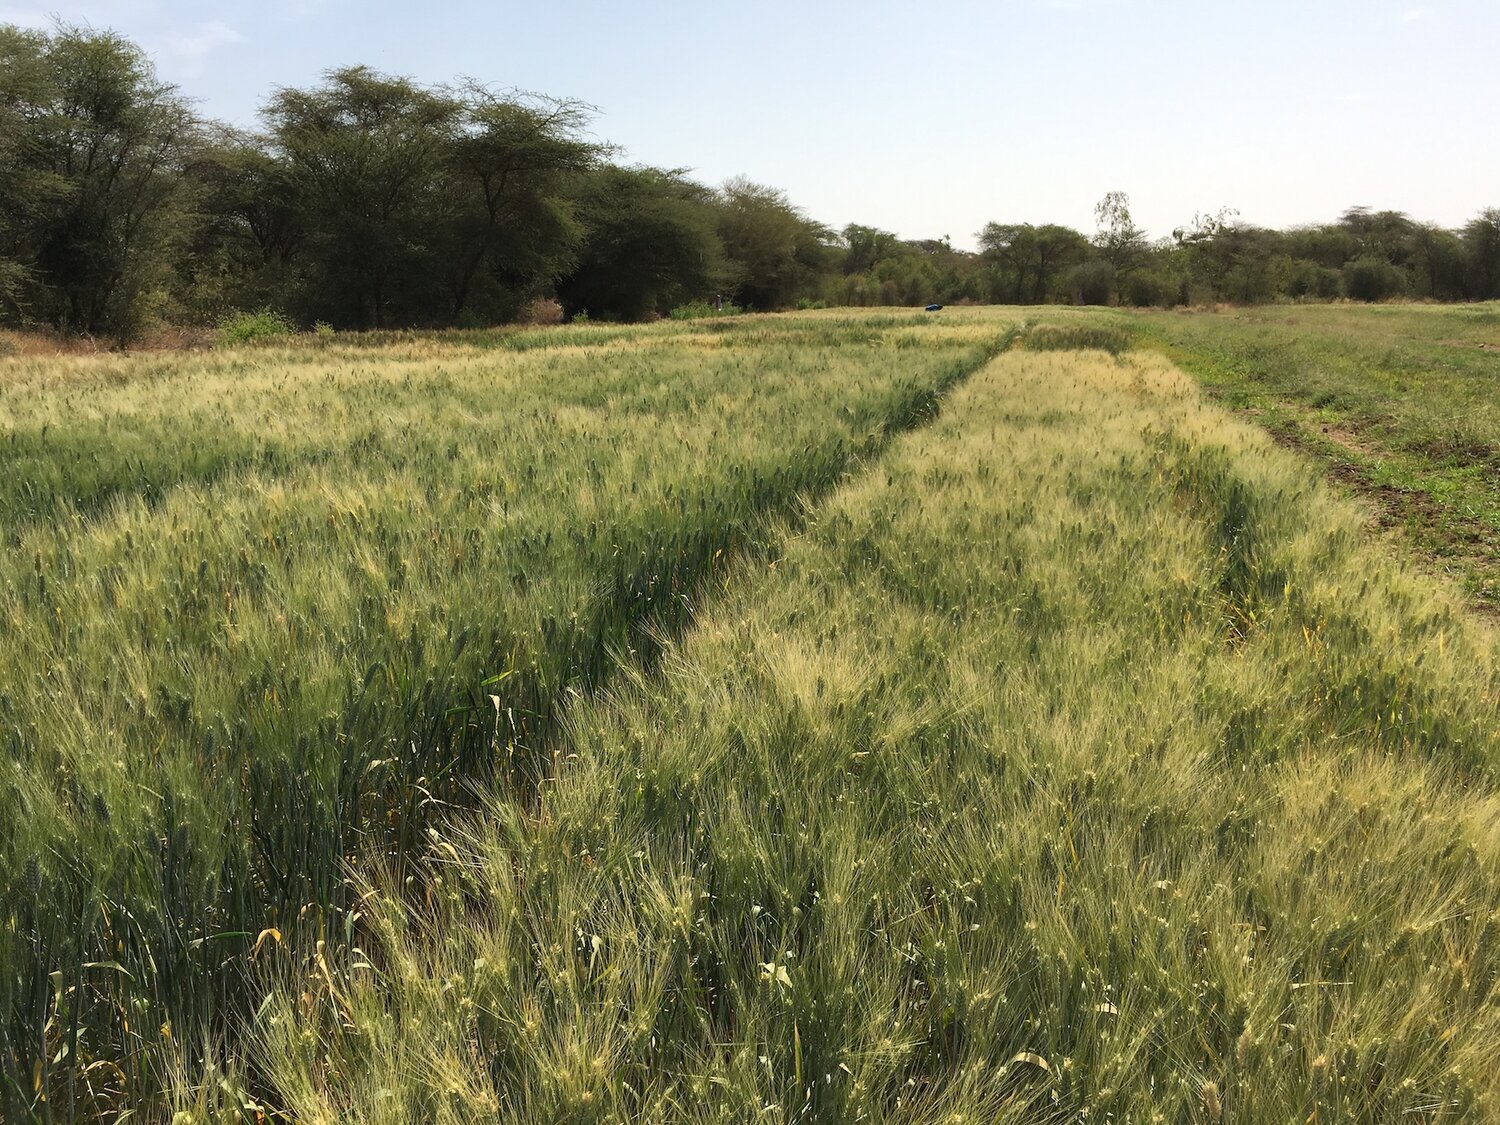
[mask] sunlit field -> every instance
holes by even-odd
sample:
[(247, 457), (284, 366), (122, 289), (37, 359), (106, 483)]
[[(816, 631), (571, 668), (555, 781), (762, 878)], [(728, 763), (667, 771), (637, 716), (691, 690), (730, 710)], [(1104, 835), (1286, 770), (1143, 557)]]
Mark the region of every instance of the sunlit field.
[(1370, 533), (1364, 508), (1321, 481), (1321, 468), (1215, 403), (1117, 314), (946, 309), (941, 313), (814, 314), (458, 336), (314, 341), (195, 355), (13, 359), (0, 364), (5, 552), (0, 559), (0, 880), (5, 1120), (136, 1120), (812, 1122), (1482, 1121), (1500, 1112), (1500, 811), (1494, 634), (1451, 586)]
[(619, 656), (636, 660), (690, 615), (707, 583), (737, 555), (764, 545), (768, 519), (794, 517), (903, 428), (929, 415), (939, 394), (1005, 342), (1006, 321), (939, 323), (909, 316), (858, 322), (742, 319), (723, 332), (706, 328), (581, 329), (448, 343), (432, 338), (187, 355), (13, 360), (0, 365), (0, 495), (6, 542), (0, 569), (0, 871), (7, 921), (0, 935), (1, 1050), (11, 1111), (69, 1116), (144, 1105), (248, 1014), (245, 970), (252, 958), (341, 931), (352, 914), (344, 861), (363, 850), (401, 861), (426, 843), (435, 817), (488, 781), (528, 799), (554, 769), (549, 734), (566, 697), (588, 689)]

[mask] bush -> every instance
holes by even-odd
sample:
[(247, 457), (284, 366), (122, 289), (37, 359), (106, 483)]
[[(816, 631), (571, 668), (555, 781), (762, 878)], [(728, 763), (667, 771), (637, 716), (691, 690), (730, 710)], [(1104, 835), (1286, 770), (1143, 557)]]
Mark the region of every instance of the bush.
[(263, 308), (257, 311), (237, 313), (222, 319), (219, 325), (216, 343), (220, 347), (233, 347), (268, 339), (280, 338), (293, 335), (294, 326), (284, 314), (269, 308)]
[(517, 319), (519, 323), (536, 326), (549, 326), (562, 324), (564, 320), (564, 308), (558, 301), (552, 298), (537, 298), (525, 303)]
[(1115, 282), (1115, 271), (1109, 263), (1100, 258), (1080, 264), (1069, 271), (1065, 279), (1066, 287), (1076, 303), (1088, 305), (1104, 305), (1109, 303)]
[(1124, 302), (1136, 307), (1153, 307), (1164, 306), (1170, 303), (1167, 297), (1175, 292), (1175, 287), (1167, 280), (1155, 274), (1143, 272), (1138, 272), (1129, 276), (1123, 286)]
[(1345, 294), (1352, 299), (1369, 302), (1385, 300), (1403, 293), (1406, 287), (1405, 279), (1398, 269), (1382, 258), (1367, 256), (1355, 260), (1344, 267), (1343, 280)]
[(1342, 276), (1339, 270), (1322, 266), (1310, 260), (1299, 259), (1294, 262), (1286, 283), (1285, 291), (1287, 296), (1296, 299), (1333, 299), (1340, 295), (1342, 284)]
[(1059, 350), (1102, 350), (1117, 356), (1129, 347), (1130, 337), (1124, 330), (1110, 325), (1089, 323), (1070, 323), (1066, 324), (1043, 324), (1032, 327), (1024, 337), (1026, 349), (1038, 351)]

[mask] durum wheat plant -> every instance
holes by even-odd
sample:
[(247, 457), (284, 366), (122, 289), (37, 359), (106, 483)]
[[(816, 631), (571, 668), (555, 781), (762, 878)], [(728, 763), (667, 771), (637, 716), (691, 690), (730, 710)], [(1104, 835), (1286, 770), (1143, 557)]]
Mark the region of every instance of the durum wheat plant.
[(335, 939), (351, 904), (345, 862), (366, 850), (402, 866), (439, 815), (487, 780), (526, 801), (553, 767), (542, 742), (564, 698), (593, 684), (614, 656), (651, 648), (646, 624), (670, 631), (693, 610), (698, 588), (738, 553), (762, 542), (766, 522), (830, 487), (993, 351), (1006, 325), (744, 320), (731, 331), (586, 329), (458, 338), (407, 337), (345, 346), (319, 339), (201, 355), (10, 360), (0, 375), (5, 551), (0, 567), (0, 878), (6, 918), (0, 941), (0, 1064), (9, 1114), (57, 1119), (157, 1105), (174, 1072), (191, 1073), (217, 1057), (259, 999), (246, 971), (275, 948)]
[(1134, 325), (1113, 314), (1054, 311), (1024, 330), (1012, 316), (948, 310), (939, 318), (816, 314), (651, 326), (298, 340), (188, 357), (13, 358), (0, 365), (6, 552), (1, 563), (0, 991), (7, 1119), (405, 1121), (1478, 1121), (1495, 1115), (1500, 903), (1493, 634), (1450, 592), (1400, 561), (1308, 465), (1216, 407), (1162, 357), (1126, 349)]
[(259, 1058), (297, 1118), (312, 1121), (1307, 1121), (1482, 1120), (1495, 1111), (1500, 1043), (1493, 996), (1500, 951), (1493, 647), (1450, 598), (1369, 546), (1358, 513), (1262, 436), (1203, 405), (1189, 380), (1156, 358), (1024, 350), (998, 359), (953, 396), (934, 425), (906, 436), (787, 537), (779, 554), (737, 563), (700, 619), (658, 666), (568, 710), (565, 761), (535, 808), (497, 795), (430, 847), (422, 896), (413, 901), (386, 863), (363, 870), (362, 943), (339, 958), (292, 962), (255, 1032)]

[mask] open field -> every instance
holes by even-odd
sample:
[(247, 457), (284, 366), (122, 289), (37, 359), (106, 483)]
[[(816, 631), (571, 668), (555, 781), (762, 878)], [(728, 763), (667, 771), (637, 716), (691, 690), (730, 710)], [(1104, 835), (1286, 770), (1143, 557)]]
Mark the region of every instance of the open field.
[(12, 361), (0, 367), (0, 504), (6, 540), (0, 575), (0, 880), (8, 921), (0, 935), (0, 1048), (9, 1106), (59, 1113), (147, 1104), (176, 1055), (187, 1061), (244, 1006), (243, 963), (263, 932), (320, 934), (347, 901), (343, 862), (358, 849), (404, 856), (424, 837), (433, 816), (484, 779), (527, 793), (550, 771), (548, 734), (561, 699), (597, 679), (615, 652), (649, 648), (643, 627), (670, 630), (691, 611), (700, 586), (737, 553), (762, 543), (768, 518), (789, 515), (930, 410), (937, 394), (1004, 342), (1005, 321), (946, 325), (910, 318), (844, 322), (742, 321), (723, 333), (712, 326), (503, 335), (484, 347), (420, 339), (383, 347), (264, 349), (205, 355)]
[(1500, 609), (1500, 377), (1500, 304), (1476, 305), (1286, 306), (1212, 313), (1135, 314), (1131, 321), (1140, 333), (1191, 372), (1227, 406), (1248, 413), (1288, 442), (1326, 461), (1338, 477), (1375, 501), (1384, 524), (1402, 529), (1410, 542), (1463, 584), (1485, 607)]
[(262, 1056), (297, 1114), (309, 1120), (1244, 1121), (1478, 1119), (1494, 1111), (1500, 1043), (1493, 1002), (1500, 914), (1492, 651), (1447, 598), (1365, 545), (1358, 518), (1269, 440), (1202, 405), (1191, 383), (1159, 360), (1052, 351), (1003, 356), (956, 394), (935, 426), (900, 439), (877, 468), (837, 492), (773, 562), (745, 563), (655, 676), (638, 676), (570, 713), (571, 758), (536, 810), (497, 799), (482, 819), (431, 850), (438, 877), (420, 904), (403, 904), (386, 872), (370, 871), (369, 932), (359, 952), (286, 982), (261, 1032)]
[(1163, 355), (1127, 349), (1119, 315), (1053, 312), (1024, 334), (1017, 314), (951, 309), (936, 317), (819, 315), (267, 348), (201, 355), (0, 362), (5, 552), (0, 558), (0, 884), (5, 1118), (366, 1121), (1480, 1121), (1500, 1114), (1500, 741), (1495, 636), (1454, 591), (1368, 535), (1363, 511), (1318, 480), (1319, 469), (1212, 403)]

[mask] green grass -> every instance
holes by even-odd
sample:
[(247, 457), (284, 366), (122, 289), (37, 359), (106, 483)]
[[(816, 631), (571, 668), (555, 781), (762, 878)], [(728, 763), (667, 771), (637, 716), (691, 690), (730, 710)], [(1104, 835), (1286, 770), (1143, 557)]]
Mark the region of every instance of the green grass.
[(1465, 585), (1481, 605), (1500, 607), (1500, 395), (1500, 304), (1460, 306), (1288, 306), (1209, 313), (1134, 314), (1127, 324), (1185, 367), (1228, 406), (1248, 413), (1288, 441), (1328, 463), (1337, 475), (1375, 501), (1383, 523), (1401, 528), (1420, 553)]
[(384, 858), (365, 865), (355, 949), (286, 956), (267, 972), (281, 979), (253, 1034), (280, 1109), (304, 1121), (1246, 1122), (1490, 1120), (1500, 1106), (1500, 907), (1495, 648), (1451, 596), (1367, 543), (1358, 511), (1328, 492), (1305, 464), (1211, 406), (1158, 356), (1022, 350), (999, 358), (955, 394), (935, 424), (906, 436), (787, 535), (778, 555), (737, 563), (689, 632), (659, 664), (569, 708), (560, 771), (534, 807), (500, 794), (432, 842), (415, 894)]
[(320, 939), (351, 904), (345, 861), (362, 848), (404, 862), (435, 821), (485, 781), (526, 802), (552, 770), (548, 737), (563, 701), (604, 678), (618, 655), (640, 660), (690, 616), (704, 588), (733, 558), (762, 544), (772, 520), (792, 516), (911, 424), (1004, 340), (1005, 321), (893, 327), (811, 319), (738, 318), (727, 332), (668, 326), (347, 341), (314, 339), (193, 355), (11, 360), (0, 369), (0, 510), (6, 537), (0, 572), (0, 1081), (8, 1120), (157, 1110), (175, 1071), (194, 1071), (248, 1010), (245, 970), (256, 943)]

